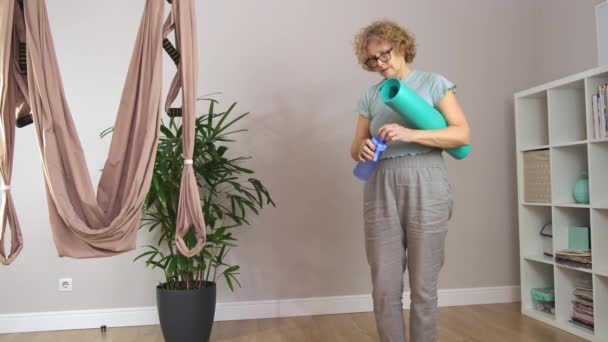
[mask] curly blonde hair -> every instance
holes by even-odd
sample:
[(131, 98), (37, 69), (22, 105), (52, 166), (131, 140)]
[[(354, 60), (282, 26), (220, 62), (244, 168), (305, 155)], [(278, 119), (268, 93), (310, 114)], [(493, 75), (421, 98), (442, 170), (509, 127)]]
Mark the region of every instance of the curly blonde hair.
[(385, 19), (378, 20), (363, 28), (356, 34), (354, 41), (354, 48), (358, 61), (364, 69), (370, 71), (370, 69), (365, 63), (367, 56), (367, 45), (370, 39), (378, 39), (392, 43), (399, 50), (400, 54), (404, 56), (405, 62), (409, 64), (415, 59), (416, 51), (415, 36), (409, 31), (390, 20)]

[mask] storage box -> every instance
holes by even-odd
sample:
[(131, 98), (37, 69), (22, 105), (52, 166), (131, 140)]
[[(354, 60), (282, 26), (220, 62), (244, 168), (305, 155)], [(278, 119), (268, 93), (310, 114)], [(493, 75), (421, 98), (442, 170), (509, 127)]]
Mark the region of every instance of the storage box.
[(523, 156), (524, 178), (524, 201), (534, 203), (551, 203), (551, 187), (550, 164), (549, 149), (544, 149), (542, 150), (530, 151), (524, 152)]
[(568, 249), (582, 251), (591, 250), (590, 243), (590, 231), (589, 227), (577, 226), (569, 226), (568, 233)]
[(535, 310), (541, 311), (550, 314), (555, 314), (555, 301), (554, 288), (533, 288), (531, 291), (533, 306)]

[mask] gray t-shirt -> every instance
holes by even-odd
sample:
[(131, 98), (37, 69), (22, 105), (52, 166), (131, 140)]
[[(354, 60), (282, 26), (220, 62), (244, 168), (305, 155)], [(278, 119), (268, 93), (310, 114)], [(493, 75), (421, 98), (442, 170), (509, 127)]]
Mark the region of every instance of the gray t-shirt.
[[(386, 124), (396, 123), (408, 128), (403, 119), (383, 102), (379, 94), (378, 87), (381, 84), (376, 84), (368, 89), (368, 90), (359, 100), (355, 111), (371, 120), (370, 127), (370, 132), (373, 136), (377, 135), (379, 129)], [(442, 75), (436, 73), (420, 71), (414, 69), (402, 80), (408, 87), (419, 95), (428, 103), (435, 107), (445, 95), (448, 90), (454, 90), (456, 86)], [(434, 147), (427, 146), (413, 143), (397, 142), (390, 144), (382, 155), (382, 159), (402, 156), (407, 155), (414, 155), (431, 151)]]

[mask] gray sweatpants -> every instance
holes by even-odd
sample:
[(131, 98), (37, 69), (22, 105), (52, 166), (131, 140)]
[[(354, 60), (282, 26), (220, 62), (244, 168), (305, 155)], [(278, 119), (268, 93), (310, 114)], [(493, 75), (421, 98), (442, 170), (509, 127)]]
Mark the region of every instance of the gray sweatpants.
[(447, 224), (451, 216), (453, 203), (451, 190), (448, 182), (446, 165), (440, 151), (435, 150), (428, 153), (382, 160), (374, 173), (366, 183), (364, 190), (364, 220), (367, 258), (371, 269), (373, 292), (374, 311), (379, 335), (382, 342), (406, 342), (402, 298), (404, 273), (407, 265), (411, 293), (410, 320), (410, 333), (412, 342), (435, 342), (437, 338), (437, 285), (439, 272), (444, 262), (444, 243), (447, 232)]

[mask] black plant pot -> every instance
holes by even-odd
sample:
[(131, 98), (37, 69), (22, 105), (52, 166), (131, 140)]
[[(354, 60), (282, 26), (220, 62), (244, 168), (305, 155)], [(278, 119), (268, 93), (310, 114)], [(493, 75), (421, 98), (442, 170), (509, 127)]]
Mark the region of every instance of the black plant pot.
[(216, 287), (214, 283), (207, 283), (205, 288), (190, 290), (167, 290), (162, 288), (162, 285), (157, 286), (156, 292), (158, 313), (164, 338), (166, 342), (205, 342), (209, 341), (213, 325), (216, 305)]

